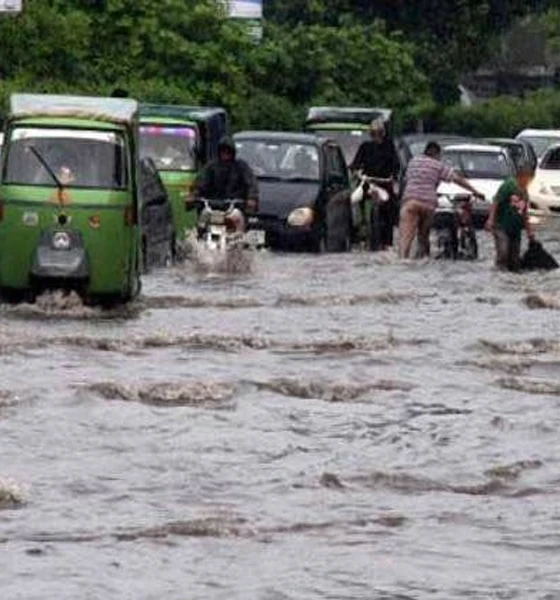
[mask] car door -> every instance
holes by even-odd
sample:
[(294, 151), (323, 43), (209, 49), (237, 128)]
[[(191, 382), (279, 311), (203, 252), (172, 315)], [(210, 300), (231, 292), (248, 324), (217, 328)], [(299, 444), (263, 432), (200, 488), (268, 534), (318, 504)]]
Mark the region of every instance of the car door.
[(349, 189), (349, 179), (348, 170), (340, 147), (334, 143), (330, 142), (326, 146), (325, 150), (326, 154), (326, 185), (327, 201), (330, 201), (333, 197), (342, 192)]
[(350, 220), (350, 189), (349, 172), (342, 151), (336, 143), (330, 142), (325, 146), (326, 188), (326, 212), (328, 216), (327, 220), (341, 223)]

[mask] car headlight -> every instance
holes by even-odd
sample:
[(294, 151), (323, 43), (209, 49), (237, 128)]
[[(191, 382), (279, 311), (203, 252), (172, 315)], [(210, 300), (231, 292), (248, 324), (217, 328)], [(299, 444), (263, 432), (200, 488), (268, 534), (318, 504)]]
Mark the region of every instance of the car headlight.
[(313, 221), (314, 217), (314, 213), (312, 209), (308, 207), (302, 207), (294, 209), (288, 216), (287, 221), (289, 226), (296, 227), (302, 227), (310, 225)]
[(69, 250), (71, 246), (71, 238), (69, 234), (65, 232), (56, 232), (53, 236), (52, 241), (52, 245), (54, 249), (59, 250)]
[(540, 184), (539, 189), (539, 193), (542, 195), (551, 195), (552, 192), (551, 191), (545, 184)]

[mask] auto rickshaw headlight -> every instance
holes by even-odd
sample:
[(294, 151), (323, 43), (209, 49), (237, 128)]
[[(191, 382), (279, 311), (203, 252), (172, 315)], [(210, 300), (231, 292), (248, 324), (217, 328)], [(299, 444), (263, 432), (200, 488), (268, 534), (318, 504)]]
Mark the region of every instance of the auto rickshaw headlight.
[(302, 227), (311, 225), (313, 221), (314, 217), (314, 213), (312, 209), (308, 207), (302, 207), (294, 209), (288, 216), (287, 221), (289, 226), (296, 227)]
[(71, 246), (71, 239), (70, 235), (66, 232), (56, 232), (53, 236), (52, 241), (52, 245), (54, 249), (59, 250), (69, 250)]

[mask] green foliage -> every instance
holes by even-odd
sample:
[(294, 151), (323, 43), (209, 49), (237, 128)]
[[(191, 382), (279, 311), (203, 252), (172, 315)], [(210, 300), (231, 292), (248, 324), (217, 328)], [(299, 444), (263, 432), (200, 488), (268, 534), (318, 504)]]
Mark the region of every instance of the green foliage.
[(528, 127), (560, 129), (560, 92), (548, 90), (531, 94), (524, 98), (501, 97), (495, 98), (468, 108), (459, 106), (450, 107), (444, 110), (432, 104), (425, 105), (417, 110), (410, 112), (404, 126), (409, 129), (416, 118), (423, 120), (427, 131), (443, 131), (477, 137), (513, 137), (521, 130)]
[(294, 26), (300, 23), (338, 26), (346, 24), (350, 18), (357, 23), (385, 22), (388, 31), (400, 31), (414, 46), (414, 56), (417, 67), (423, 72), (429, 75), (431, 92), (437, 102), (449, 105), (458, 101), (457, 85), (460, 75), (467, 70), (476, 68), (486, 59), (491, 51), (493, 41), (512, 24), (515, 19), (537, 8), (541, 9), (554, 4), (554, 0), (462, 0), (446, 1), (438, 0), (333, 0), (266, 0), (267, 15), (283, 24)]
[[(388, 106), (402, 110), (401, 122), (407, 124), (428, 110), (430, 122), (448, 125), (457, 121), (464, 130), (485, 126), (504, 129), (492, 105), (467, 116), (455, 108), (445, 111), (430, 104), (433, 99), (440, 105), (452, 105), (457, 99), (457, 78), (464, 69), (475, 66), (486, 56), (492, 38), (528, 9), (526, 0), (413, 0), (265, 0), (265, 32), (262, 44), (254, 44), (243, 25), (226, 18), (221, 3), (211, 0), (26, 0), (23, 13), (16, 17), (0, 16), (0, 100), (5, 101), (12, 91), (107, 94), (117, 87), (127, 89), (132, 97), (153, 102), (216, 104), (228, 108), (237, 127), (300, 128), (307, 105), (326, 103)], [(496, 108), (505, 111), (507, 123), (514, 121), (514, 111), (506, 101), (496, 102)], [(557, 11), (551, 11), (550, 37), (556, 39), (560, 20)], [(553, 115), (557, 104), (540, 100)], [(539, 0), (539, 9), (555, 4), (551, 1)], [(527, 114), (534, 109), (527, 100)]]
[(540, 21), (545, 32), (546, 37), (551, 51), (560, 56), (560, 8), (556, 7), (551, 9), (541, 16)]
[[(0, 19), (0, 59), (3, 97), (11, 90), (76, 92), (87, 94), (107, 94), (117, 87), (126, 89), (134, 97), (155, 102), (194, 103), (226, 106), (232, 113), (234, 122), (246, 126), (300, 128), (306, 104), (320, 102), (331, 102), (403, 106), (428, 95), (427, 81), (414, 64), (412, 45), (370, 23), (360, 24), (350, 21), (340, 28), (325, 22), (309, 26), (282, 26), (271, 23), (267, 26), (263, 43), (255, 45), (243, 25), (226, 18), (220, 4), (212, 0), (104, 0), (101, 8), (94, 3), (75, 0), (27, 0), (23, 14), (17, 17)], [(304, 13), (314, 18), (330, 11), (322, 0), (313, 0), (299, 5)]]
[(253, 78), (259, 87), (266, 87), (269, 92), (288, 97), (293, 104), (301, 106), (311, 103), (333, 103), (402, 106), (412, 103), (427, 94), (427, 81), (415, 66), (411, 47), (397, 38), (385, 35), (374, 26), (353, 24), (341, 28), (321, 25), (304, 26), (300, 25), (291, 30), (288, 36), (283, 28), (277, 26), (267, 27), (265, 40), (254, 52)]

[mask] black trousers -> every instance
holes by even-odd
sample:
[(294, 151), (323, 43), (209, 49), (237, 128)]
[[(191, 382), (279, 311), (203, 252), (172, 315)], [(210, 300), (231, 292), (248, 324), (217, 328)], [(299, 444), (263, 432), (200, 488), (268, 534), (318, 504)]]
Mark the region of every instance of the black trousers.
[(380, 203), (378, 215), (379, 221), (379, 240), (382, 247), (392, 246), (394, 242), (394, 229), (398, 222), (399, 209), (398, 205), (398, 201), (394, 193), (392, 184), (388, 184), (390, 185), (382, 186), (384, 190), (388, 192), (389, 198), (387, 202)]

